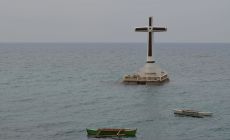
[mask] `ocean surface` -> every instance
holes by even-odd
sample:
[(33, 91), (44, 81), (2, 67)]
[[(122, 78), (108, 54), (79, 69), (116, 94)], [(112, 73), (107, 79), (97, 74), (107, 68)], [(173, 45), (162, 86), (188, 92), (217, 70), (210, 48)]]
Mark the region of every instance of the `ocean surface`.
[[(88, 138), (85, 129), (90, 128), (115, 127), (118, 128), (136, 128), (138, 129), (136, 138), (121, 138), (125, 140), (230, 140), (230, 44), (212, 43), (159, 43), (154, 44), (154, 56), (158, 65), (169, 73), (170, 81), (163, 85), (123, 85), (120, 80), (124, 74), (132, 73), (144, 66), (146, 59), (146, 44), (142, 43), (25, 43), (0, 43), (0, 140), (98, 140), (95, 138)], [(212, 117), (201, 118), (183, 117), (174, 116), (173, 110), (177, 108), (183, 108), (194, 109), (204, 111), (209, 111), (214, 113)]]

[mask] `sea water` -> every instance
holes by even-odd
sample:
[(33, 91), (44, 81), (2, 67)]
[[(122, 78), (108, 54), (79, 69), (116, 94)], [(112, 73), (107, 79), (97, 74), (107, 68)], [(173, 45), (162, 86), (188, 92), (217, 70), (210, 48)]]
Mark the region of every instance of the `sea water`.
[[(147, 51), (145, 43), (0, 43), (0, 140), (91, 140), (96, 138), (88, 138), (85, 129), (88, 128), (102, 128), (106, 127), (117, 128), (138, 128), (136, 138), (123, 138), (134, 140), (195, 140), (230, 140), (230, 44), (212, 43), (162, 43), (154, 44), (154, 55), (156, 63), (169, 73), (170, 82), (163, 85), (122, 85), (121, 80), (123, 75), (133, 73), (145, 65)], [(174, 115), (172, 110), (177, 108), (193, 109), (213, 112), (213, 116), (204, 118), (180, 117)]]

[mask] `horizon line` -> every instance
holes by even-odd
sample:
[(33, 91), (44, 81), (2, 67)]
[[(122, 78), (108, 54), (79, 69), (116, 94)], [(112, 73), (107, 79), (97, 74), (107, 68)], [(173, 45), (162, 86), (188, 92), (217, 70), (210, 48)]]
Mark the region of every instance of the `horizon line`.
[[(88, 44), (96, 43), (101, 44), (99, 43), (103, 44), (112, 43), (117, 44), (115, 43), (120, 44), (124, 44), (131, 43), (136, 44), (134, 43), (142, 44), (146, 44), (146, 42), (111, 42), (113, 41), (109, 42), (101, 42), (103, 41), (99, 42), (98, 41), (92, 42), (86, 42), (80, 41), (82, 42), (78, 41), (80, 42), (62, 41), (58, 42), (60, 41), (55, 42), (57, 41), (37, 41), (39, 42), (33, 41), (24, 41), (26, 42), (22, 41), (16, 41), (18, 42), (14, 41), (16, 42), (12, 41), (14, 42), (0, 42), (0, 44), (24, 44), (29, 43), (27, 44), (32, 43), (37, 44), (41, 43), (42, 44), (46, 43), (49, 44), (47, 43), (60, 44), (58, 43), (63, 44), (81, 44), (90, 43)], [(180, 44), (230, 44), (230, 42), (155, 42), (153, 43), (160, 44), (167, 44), (171, 43)]]

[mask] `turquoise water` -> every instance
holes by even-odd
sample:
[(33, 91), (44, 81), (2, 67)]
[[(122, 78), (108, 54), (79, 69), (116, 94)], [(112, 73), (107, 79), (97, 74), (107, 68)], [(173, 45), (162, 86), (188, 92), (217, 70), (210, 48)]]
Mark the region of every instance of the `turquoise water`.
[[(201, 140), (229, 140), (230, 136), (230, 61), (230, 44), (179, 44), (173, 43), (155, 44), (154, 49), (154, 53), (157, 63), (170, 74), (170, 82), (160, 86), (137, 85), (137, 86), (121, 84), (121, 77), (125, 74), (134, 72), (144, 65), (146, 58), (146, 44), (138, 43), (72, 43), (63, 44), (47, 43), (5, 44), (1, 43), (0, 49), (0, 140), (61, 140), (82, 140), (93, 139), (86, 136), (85, 128), (115, 127), (124, 128), (137, 128), (137, 138), (128, 138), (131, 140), (150, 140), (154, 139), (161, 140), (192, 140), (196, 139)], [(172, 110), (176, 108), (187, 108), (205, 111), (209, 111), (214, 113), (213, 117), (201, 118), (180, 117), (174, 116)]]

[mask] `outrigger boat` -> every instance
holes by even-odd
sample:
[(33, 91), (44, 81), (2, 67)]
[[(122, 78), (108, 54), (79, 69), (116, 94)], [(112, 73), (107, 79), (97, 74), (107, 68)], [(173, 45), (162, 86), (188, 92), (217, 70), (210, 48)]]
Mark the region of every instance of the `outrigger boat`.
[(117, 129), (111, 128), (102, 128), (100, 129), (86, 129), (88, 136), (97, 137), (135, 137), (135, 136), (137, 129), (125, 129), (115, 128)]
[(193, 110), (183, 109), (175, 109), (174, 112), (174, 114), (179, 115), (187, 116), (196, 117), (202, 118), (206, 116), (212, 116), (212, 113), (210, 112), (202, 112)]

